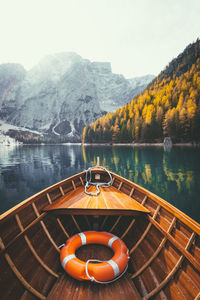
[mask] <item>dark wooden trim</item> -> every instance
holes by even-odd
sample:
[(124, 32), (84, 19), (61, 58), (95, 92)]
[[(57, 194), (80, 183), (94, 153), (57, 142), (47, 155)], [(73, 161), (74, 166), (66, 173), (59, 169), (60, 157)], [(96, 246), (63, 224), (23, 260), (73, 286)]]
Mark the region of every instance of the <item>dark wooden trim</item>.
[(63, 197), (65, 194), (63, 190), (62, 186), (59, 186), (60, 191)]
[(195, 298), (194, 300), (199, 300), (200, 298), (200, 291)]
[(52, 201), (50, 197), (49, 193), (46, 193), (47, 198), (49, 203), (52, 204)]
[(132, 197), (133, 193), (134, 193), (135, 189), (133, 186), (130, 192), (129, 196)]
[(116, 221), (113, 225), (109, 231), (110, 232), (112, 232), (119, 222), (121, 218), (121, 216), (119, 216)]
[(43, 213), (33, 221), (26, 227), (25, 227), (23, 231), (18, 234), (5, 246), (5, 250), (9, 247), (19, 238), (25, 234), (26, 234), (27, 231), (33, 226), (43, 219), (46, 215), (46, 213)]
[[(135, 245), (131, 248), (130, 253), (131, 255), (135, 249), (136, 249), (146, 236), (150, 229), (152, 225), (150, 222), (140, 238)], [(160, 208), (160, 205), (158, 205), (155, 211), (152, 219), (155, 219), (157, 215)]]
[[(63, 232), (67, 237), (68, 238), (69, 238), (69, 234), (68, 234), (61, 221), (59, 218), (56, 218), (57, 222), (59, 225), (59, 226)], [(50, 193), (45, 194), (47, 195), (48, 202), (51, 204), (52, 202), (51, 198), (49, 194)], [(61, 194), (63, 190), (61, 191), (61, 187), (59, 187), (61, 192)]]
[(56, 218), (57, 221), (61, 229), (68, 239), (70, 237), (68, 233), (62, 223), (60, 219), (61, 218)]
[[(56, 250), (56, 251), (60, 253), (60, 250), (51, 236), (46, 226), (42, 220), (40, 220), (40, 223), (45, 233), (49, 240), (52, 244)], [(41, 216), (40, 215), (38, 210), (34, 202), (33, 204), (32, 202), (32, 206), (37, 217)]]
[[(136, 249), (145, 238), (149, 239), (148, 231), (154, 226), (158, 230), (160, 234), (155, 234), (159, 244), (157, 248), (150, 258), (146, 258), (146, 260), (142, 267), (134, 273), (130, 278), (139, 280), (144, 277), (147, 281), (149, 276), (145, 277), (147, 273), (141, 274), (153, 261), (163, 251), (166, 243), (171, 245), (179, 254), (178, 260), (176, 257), (176, 262), (170, 260), (173, 265), (163, 279), (156, 279), (155, 284), (146, 295), (142, 290), (143, 300), (147, 300), (154, 297), (156, 294), (160, 293), (165, 286), (171, 285), (173, 278), (178, 276), (182, 263), (192, 265), (192, 271), (189, 270), (188, 275), (192, 279), (195, 273), (200, 272), (200, 263), (198, 260), (198, 249), (195, 257), (196, 251), (194, 240), (196, 234), (200, 234), (200, 228), (199, 224), (159, 197), (137, 185), (117, 175), (113, 175), (113, 183), (116, 178), (115, 186), (120, 190), (123, 183), (125, 193), (133, 198), (144, 206), (150, 207), (153, 212), (153, 216), (143, 214), (145, 221), (149, 221), (148, 226), (144, 229), (140, 238), (132, 248), (130, 254)], [(39, 212), (40, 200), (42, 206), (45, 194), (50, 204), (52, 202), (50, 195), (54, 191), (57, 196), (65, 195), (63, 188), (69, 189), (81, 187), (83, 190), (83, 178), (85, 171), (58, 183), (31, 197), (4, 214), (0, 218), (1, 224), (6, 223), (15, 218), (21, 231), (20, 233), (13, 232), (11, 235), (12, 240), (5, 245), (7, 238), (4, 240), (0, 239), (1, 252), (4, 256), (9, 266), (15, 275), (25, 287), (28, 293), (29, 291), (38, 298), (45, 299), (46, 297), (33, 288), (20, 273), (20, 268), (14, 265), (15, 260), (11, 258), (6, 250), (11, 245), (20, 237), (23, 236), (31, 252), (41, 265), (45, 268), (45, 263), (38, 255), (31, 241), (27, 233), (30, 228), (39, 222), (48, 238), (56, 250), (60, 252), (58, 247), (50, 234), (46, 225), (46, 219), (42, 219), (48, 214)], [(76, 209), (76, 208), (65, 211), (59, 210), (52, 212), (55, 213), (72, 214), (73, 221), (78, 231), (81, 231), (81, 222), (73, 215), (103, 215), (106, 217), (102, 221), (102, 227), (106, 228), (108, 223), (111, 232), (120, 226), (121, 216), (133, 216), (142, 215), (142, 213), (133, 212), (126, 210)], [(25, 229), (20, 219), (20, 211), (27, 207), (33, 207), (36, 217)], [(177, 224), (181, 224), (179, 229), (183, 228), (183, 235), (185, 232), (185, 238), (175, 232), (175, 238), (171, 232), (177, 219)], [(130, 231), (136, 219), (131, 219), (129, 224), (125, 229), (121, 236), (123, 239), (129, 232), (129, 236), (132, 231)], [(56, 215), (57, 222), (56, 227), (60, 233), (59, 226), (68, 238), (69, 236), (60, 220)], [(200, 294), (197, 288), (194, 296), (195, 300), (200, 299)], [(185, 241), (187, 237), (187, 246), (183, 246), (181, 240)], [(190, 247), (194, 246), (194, 256)], [(192, 232), (190, 237), (188, 237), (188, 232)], [(160, 209), (160, 216), (156, 217)], [(55, 277), (59, 276), (53, 271)], [(111, 215), (111, 220), (107, 218)], [(117, 217), (112, 219), (112, 215)], [(130, 256), (134, 259), (134, 254)], [(39, 297), (34, 293), (39, 293)], [(38, 203), (38, 209), (37, 206), (36, 199)]]
[(160, 226), (158, 222), (155, 221), (152, 217), (148, 216), (147, 216), (151, 223), (165, 236), (166, 236), (169, 241), (185, 256), (198, 271), (200, 272), (200, 262), (199, 262), (194, 258), (192, 254), (187, 251), (171, 234), (166, 231)]
[(75, 186), (74, 180), (71, 180), (74, 191), (76, 188), (76, 184)]
[(132, 248), (131, 248), (130, 253), (131, 255), (140, 244), (144, 239), (149, 231), (151, 227), (152, 224), (149, 223), (147, 227), (140, 238)]
[(87, 216), (85, 215), (84, 214), (84, 219), (85, 219), (88, 226), (90, 227), (91, 225)]
[[(27, 290), (33, 294), (35, 296), (40, 299), (44, 300), (47, 298), (39, 292), (30, 285), (25, 279), (19, 271), (13, 262), (8, 253), (5, 252), (4, 255), (7, 262), (9, 266), (17, 278), (25, 288)], [(5, 251), (5, 247), (1, 238), (0, 239), (0, 246), (1, 250)]]
[(120, 190), (122, 186), (123, 182), (120, 182), (119, 187), (118, 185), (118, 190)]
[(74, 223), (76, 227), (79, 232), (83, 232), (82, 231), (74, 216), (73, 215), (71, 216)]
[[(151, 263), (158, 255), (159, 254), (161, 250), (164, 246), (167, 240), (167, 239), (168, 238), (164, 237), (161, 242), (160, 244), (152, 256), (143, 264), (141, 268), (136, 271), (131, 277), (131, 279), (135, 278), (136, 277), (142, 273)], [(173, 228), (176, 221), (176, 217), (174, 217), (169, 227), (167, 232), (169, 232), (170, 233)]]
[(110, 215), (121, 216), (136, 216), (148, 214), (149, 213), (134, 210), (124, 209), (108, 209), (84, 208), (57, 208), (54, 210), (55, 209), (48, 210), (48, 214), (65, 215), (105, 215), (112, 216)]
[(80, 180), (82, 185), (84, 186), (84, 183), (82, 177), (79, 177)]
[(141, 203), (141, 205), (144, 205), (148, 197), (146, 196), (145, 196)]
[[(151, 297), (155, 295), (171, 280), (180, 267), (184, 259), (184, 255), (181, 255), (173, 269), (170, 272), (162, 282), (154, 289), (147, 295), (144, 298), (143, 296), (143, 300), (147, 300), (151, 298)], [(183, 249), (187, 250), (189, 249), (193, 242), (195, 237), (195, 233), (193, 232), (185, 248)]]
[(106, 222), (109, 217), (110, 216), (106, 215), (102, 223), (100, 228), (102, 229), (104, 226)]
[(18, 204), (12, 208), (1, 215), (0, 216), (0, 223), (5, 221), (8, 217), (9, 218), (21, 210), (21, 209), (26, 207), (37, 200), (46, 195), (46, 193), (48, 193), (73, 180), (80, 177), (85, 174), (85, 171), (82, 172), (77, 174), (76, 174), (53, 185), (37, 193), (23, 201)]
[[(115, 178), (119, 180), (124, 183), (128, 184), (130, 187), (134, 188), (150, 198), (152, 200), (159, 204), (171, 213), (175, 215), (182, 222), (198, 234), (200, 234), (200, 227), (198, 223), (170, 204), (161, 198), (147, 190), (136, 184), (112, 172), (111, 173), (114, 182)], [(12, 216), (19, 211), (40, 198), (48, 192), (48, 193), (71, 181), (81, 177), (85, 174), (85, 171), (70, 177), (51, 186), (36, 194), (17, 205), (0, 216), (0, 222), (3, 222)], [(106, 214), (103, 211), (102, 214)], [(94, 213), (89, 213), (92, 214)]]
[(123, 239), (127, 234), (130, 230), (135, 222), (135, 219), (133, 219), (130, 223), (126, 230), (125, 231), (121, 236), (120, 238)]
[(115, 179), (114, 175), (112, 178), (112, 182), (111, 185), (113, 185), (115, 180)]
[(115, 173), (111, 172), (110, 172), (112, 176), (119, 180), (119, 181), (123, 181), (124, 183), (128, 184), (132, 187), (139, 191), (148, 197), (152, 200), (159, 204), (164, 208), (175, 216), (190, 228), (198, 234), (200, 235), (200, 224), (195, 221), (191, 218), (175, 207), (163, 199), (151, 192), (135, 183), (120, 176)]
[(183, 261), (184, 256), (181, 256), (175, 266), (172, 270), (162, 282), (154, 289), (147, 295), (144, 298), (143, 296), (143, 300), (147, 300), (149, 299), (155, 295), (167, 284), (170, 279), (172, 279), (172, 278), (179, 268)]
[[(24, 238), (30, 250), (36, 259), (44, 269), (52, 275), (57, 278), (60, 276), (52, 270), (52, 269), (48, 267), (37, 253), (32, 245), (31, 241), (30, 240), (26, 234), (25, 233)], [(15, 216), (18, 226), (21, 231), (21, 233), (24, 229), (19, 216), (17, 213)]]

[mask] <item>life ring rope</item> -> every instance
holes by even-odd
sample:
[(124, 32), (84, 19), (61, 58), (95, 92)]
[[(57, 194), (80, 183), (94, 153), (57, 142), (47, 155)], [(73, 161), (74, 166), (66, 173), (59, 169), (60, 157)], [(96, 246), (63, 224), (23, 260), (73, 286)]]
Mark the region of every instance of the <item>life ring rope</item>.
[[(108, 262), (109, 264), (109, 261), (105, 261), (94, 259), (89, 259), (86, 263), (85, 270), (86, 274), (90, 280), (91, 282), (95, 282), (101, 284), (107, 284), (112, 283), (122, 277), (126, 272), (128, 268), (128, 263), (127, 265), (123, 272), (116, 277), (112, 280), (108, 281), (99, 281), (94, 278), (94, 277), (89, 275), (88, 270), (88, 263), (91, 262), (100, 262), (98, 263), (104, 262)], [(112, 262), (114, 262), (113, 260)]]

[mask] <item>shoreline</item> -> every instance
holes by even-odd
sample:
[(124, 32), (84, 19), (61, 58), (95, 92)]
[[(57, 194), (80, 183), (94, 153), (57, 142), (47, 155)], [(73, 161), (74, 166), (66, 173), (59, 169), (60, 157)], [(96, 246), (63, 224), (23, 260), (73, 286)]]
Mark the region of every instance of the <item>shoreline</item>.
[(199, 147), (200, 145), (200, 144), (184, 143), (178, 143), (170, 145), (166, 145), (163, 143), (131, 143), (111, 143), (113, 144), (107, 143), (85, 143), (80, 145), (85, 146), (129, 146), (136, 147), (149, 146), (164, 147), (168, 147), (178, 146)]
[(84, 143), (76, 142), (78, 143), (72, 142), (73, 143), (67, 142), (69, 143), (49, 143), (31, 144), (13, 144), (7, 145), (0, 143), (0, 146), (12, 147), (31, 146), (57, 146), (62, 145), (67, 146), (71, 146), (75, 145), (80, 146), (123, 146), (142, 147), (147, 147), (151, 146), (158, 147), (166, 147), (170, 148), (174, 146), (179, 146), (196, 147), (200, 147), (200, 144), (186, 143), (177, 143), (170, 145), (166, 145), (163, 143)]
[(54, 146), (65, 145), (63, 146), (77, 145), (81, 146), (82, 144), (80, 142), (76, 143), (72, 142), (73, 143), (40, 143), (36, 144), (36, 143), (31, 144), (33, 143), (27, 144), (29, 143), (17, 144), (13, 144), (7, 145), (0, 143), (0, 146), (13, 147), (28, 146), (46, 146), (46, 145), (50, 146)]

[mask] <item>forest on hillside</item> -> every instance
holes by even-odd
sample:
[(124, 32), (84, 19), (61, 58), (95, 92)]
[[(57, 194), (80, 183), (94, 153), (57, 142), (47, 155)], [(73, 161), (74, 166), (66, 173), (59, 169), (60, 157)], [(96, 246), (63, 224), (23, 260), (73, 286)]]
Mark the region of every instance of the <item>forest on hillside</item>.
[(117, 109), (114, 113), (108, 113), (83, 129), (82, 140), (83, 143), (116, 143), (121, 142), (125, 143), (140, 142), (163, 142), (164, 137), (169, 136), (173, 142), (200, 142), (200, 42), (198, 39), (195, 43), (191, 44), (175, 59), (168, 66), (144, 91), (144, 92), (135, 98), (129, 103), (121, 108)]

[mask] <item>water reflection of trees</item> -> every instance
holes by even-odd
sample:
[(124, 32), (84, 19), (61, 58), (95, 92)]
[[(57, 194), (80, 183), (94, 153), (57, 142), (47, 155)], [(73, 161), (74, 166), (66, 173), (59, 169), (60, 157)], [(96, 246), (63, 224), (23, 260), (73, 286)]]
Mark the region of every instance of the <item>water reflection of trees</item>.
[(183, 202), (187, 202), (187, 206), (192, 200), (192, 205), (197, 205), (197, 199), (198, 195), (195, 196), (194, 190), (198, 190), (198, 194), (200, 191), (200, 178), (199, 173), (200, 157), (199, 148), (185, 148), (175, 147), (169, 152), (164, 151), (163, 147), (128, 147), (118, 146), (114, 147), (110, 146), (87, 146), (83, 149), (86, 162), (95, 165), (97, 156), (100, 156), (100, 164), (106, 167), (116, 173), (146, 188), (182, 209)]
[(151, 148), (144, 148), (122, 147), (113, 147), (109, 146), (105, 147), (95, 146), (88, 146), (84, 148), (84, 155), (87, 162), (91, 162), (94, 166), (96, 163), (96, 157), (99, 156), (101, 164), (108, 168), (114, 172), (119, 174), (124, 177), (137, 183), (148, 188), (149, 184), (151, 187), (152, 185), (156, 186), (154, 181), (158, 182), (162, 182), (165, 176), (165, 174), (159, 170), (162, 166), (163, 150), (161, 149), (155, 149), (151, 152)]
[[(115, 147), (109, 146), (88, 146), (84, 147), (78, 146), (58, 146), (45, 146), (26, 146), (14, 148), (0, 147), (0, 168), (1, 172), (0, 177), (0, 208), (1, 212), (5, 210), (31, 195), (50, 185), (85, 169), (92, 165), (96, 165), (97, 157), (100, 156), (100, 164), (106, 167), (116, 173), (144, 187), (165, 199), (193, 217), (199, 218), (199, 213), (200, 175), (200, 153), (199, 148), (174, 148), (169, 152), (164, 151), (162, 147), (137, 147), (119, 146)], [(192, 209), (193, 215), (190, 214)]]

